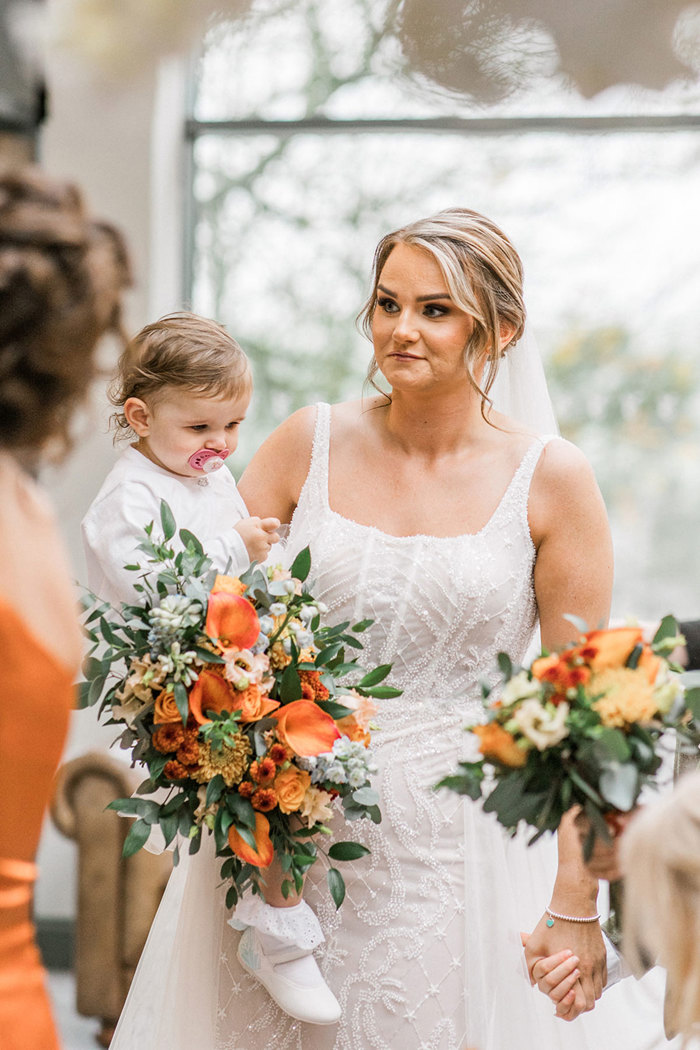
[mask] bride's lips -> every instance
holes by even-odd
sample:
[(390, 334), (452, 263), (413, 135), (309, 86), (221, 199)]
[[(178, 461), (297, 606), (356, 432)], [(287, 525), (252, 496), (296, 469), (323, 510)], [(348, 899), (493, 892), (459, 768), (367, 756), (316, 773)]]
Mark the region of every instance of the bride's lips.
[(387, 356), (401, 360), (421, 360), (420, 356), (398, 351), (394, 351)]

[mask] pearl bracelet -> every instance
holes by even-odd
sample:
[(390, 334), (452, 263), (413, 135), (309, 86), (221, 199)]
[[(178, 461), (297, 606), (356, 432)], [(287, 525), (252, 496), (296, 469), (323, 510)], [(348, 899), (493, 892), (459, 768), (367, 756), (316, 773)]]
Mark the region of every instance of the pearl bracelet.
[(598, 912), (595, 915), (586, 917), (570, 916), (558, 913), (547, 907), (544, 909), (549, 917), (546, 921), (546, 925), (551, 928), (554, 924), (554, 919), (575, 923), (590, 923), (599, 921), (601, 916)]

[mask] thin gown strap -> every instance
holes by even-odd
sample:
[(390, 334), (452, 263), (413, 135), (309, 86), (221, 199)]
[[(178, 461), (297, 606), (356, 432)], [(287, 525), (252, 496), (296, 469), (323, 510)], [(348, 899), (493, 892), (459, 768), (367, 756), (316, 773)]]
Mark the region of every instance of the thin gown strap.
[(537, 436), (525, 453), (511, 481), (510, 485), (494, 518), (499, 517), (501, 521), (506, 517), (515, 514), (525, 526), (529, 536), (528, 513), (528, 507), (531, 483), (542, 453), (549, 442), (560, 436), (555, 434)]
[(327, 501), (328, 489), (330, 436), (331, 407), (328, 403), (319, 402), (316, 406), (317, 411), (309, 472), (304, 486), (315, 507), (324, 506)]

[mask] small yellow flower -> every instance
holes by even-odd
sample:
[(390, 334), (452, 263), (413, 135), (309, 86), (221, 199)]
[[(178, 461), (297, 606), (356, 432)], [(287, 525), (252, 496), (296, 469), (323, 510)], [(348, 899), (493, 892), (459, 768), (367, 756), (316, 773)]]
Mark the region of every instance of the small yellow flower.
[(600, 716), (602, 724), (609, 727), (622, 727), (637, 722), (649, 722), (657, 713), (658, 707), (653, 688), (645, 669), (615, 668), (610, 667), (600, 671), (591, 678), (588, 688), (592, 694), (604, 694), (592, 705)]
[(269, 651), (270, 667), (274, 670), (281, 670), (288, 666), (292, 660), (291, 655), (286, 652), (281, 641), (277, 640), (272, 646)]
[(248, 760), (252, 751), (250, 742), (244, 734), (240, 733), (235, 736), (235, 742), (233, 746), (224, 746), (217, 750), (212, 749), (209, 743), (203, 741), (199, 743), (199, 751), (198, 768), (192, 774), (193, 778), (200, 783), (206, 784), (217, 774), (221, 775), (228, 787), (238, 784), (242, 779), (248, 767)]

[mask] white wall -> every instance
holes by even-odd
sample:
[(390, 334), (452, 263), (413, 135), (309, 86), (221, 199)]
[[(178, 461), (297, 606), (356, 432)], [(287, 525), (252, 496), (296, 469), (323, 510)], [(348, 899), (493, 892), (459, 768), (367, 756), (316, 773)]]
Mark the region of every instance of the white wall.
[[(50, 55), (48, 73), (50, 114), (40, 141), (39, 163), (47, 172), (79, 182), (94, 213), (115, 223), (124, 232), (131, 251), (135, 283), (127, 298), (126, 323), (132, 333), (149, 320), (180, 306), (182, 137), (183, 71), (178, 63), (170, 63), (157, 72), (148, 72), (128, 83), (98, 83), (68, 55)], [(83, 563), (79, 532), (80, 521), (116, 455), (107, 431), (108, 405), (105, 397), (106, 375), (114, 363), (117, 348), (106, 341), (99, 356), (106, 374), (96, 385), (81, 424), (81, 437), (64, 465), (45, 471), (43, 480), (56, 507), (61, 528), (72, 558), (77, 580), (83, 578)], [(75, 914), (75, 846), (57, 833), (47, 818), (39, 854), (40, 877), (36, 895), (37, 917), (67, 917)], [(64, 759), (109, 746), (115, 731), (98, 727), (95, 710), (75, 712)]]

